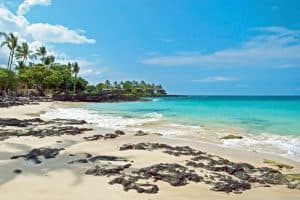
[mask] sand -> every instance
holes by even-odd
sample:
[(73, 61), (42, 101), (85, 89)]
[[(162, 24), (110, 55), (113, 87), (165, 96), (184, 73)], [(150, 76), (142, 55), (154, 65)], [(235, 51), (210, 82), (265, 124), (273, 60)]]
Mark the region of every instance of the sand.
[[(160, 163), (163, 162), (184, 164), (186, 160), (184, 156), (177, 157), (166, 154), (159, 151), (120, 151), (118, 150), (121, 145), (127, 143), (150, 142), (158, 142), (173, 145), (187, 145), (197, 149), (221, 156), (234, 161), (251, 163), (256, 166), (269, 166), (263, 162), (263, 159), (275, 160), (281, 162), (294, 166), (293, 170), (283, 171), (289, 173), (300, 173), (300, 163), (270, 154), (229, 149), (212, 144), (198, 142), (187, 137), (177, 138), (165, 138), (154, 135), (150, 135), (137, 137), (132, 133), (128, 133), (124, 136), (111, 140), (84, 141), (82, 136), (105, 133), (109, 130), (103, 130), (92, 125), (88, 125), (96, 129), (83, 135), (37, 138), (33, 137), (13, 137), (0, 142), (0, 199), (5, 200), (22, 199), (35, 200), (87, 199), (91, 200), (98, 199), (136, 199), (140, 200), (159, 199), (171, 200), (188, 199), (241, 199), (245, 200), (250, 199), (299, 199), (300, 195), (300, 190), (295, 190), (289, 189), (285, 186), (259, 187), (251, 189), (239, 194), (216, 192), (209, 190), (210, 186), (202, 183), (189, 183), (188, 185), (179, 187), (173, 187), (166, 183), (158, 181), (156, 184), (161, 188), (157, 194), (141, 194), (134, 191), (124, 192), (121, 185), (109, 185), (108, 183), (111, 177), (90, 176), (84, 175), (85, 168), (75, 165), (69, 165), (65, 162), (72, 160), (67, 154), (79, 154), (85, 152), (93, 154), (121, 156), (133, 161), (133, 167), (138, 168)], [(37, 117), (42, 113), (54, 107), (66, 106), (63, 104), (55, 102), (49, 102), (38, 105), (27, 105), (0, 109), (0, 118), (4, 118), (11, 117), (21, 119), (27, 119)], [(34, 148), (46, 146), (57, 147), (62, 147), (66, 149), (57, 158), (43, 161), (42, 165), (36, 165), (30, 162), (27, 162), (22, 159), (14, 160), (8, 159), (13, 155), (23, 154)], [(17, 175), (13, 173), (13, 169), (22, 169), (23, 173)], [(68, 104), (67, 106), (74, 106), (74, 104)], [(59, 144), (55, 141), (63, 141)]]

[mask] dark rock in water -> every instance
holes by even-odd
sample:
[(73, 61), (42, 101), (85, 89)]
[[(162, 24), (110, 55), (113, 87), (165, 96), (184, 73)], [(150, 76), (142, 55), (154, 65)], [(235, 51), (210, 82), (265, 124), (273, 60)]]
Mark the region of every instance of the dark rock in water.
[(38, 158), (42, 156), (43, 157), (46, 159), (50, 159), (54, 158), (58, 155), (60, 151), (65, 150), (62, 148), (35, 148), (37, 149), (32, 149), (28, 154), (15, 156), (11, 157), (11, 159), (17, 159), (22, 157), (26, 160), (30, 160), (34, 162), (36, 164), (40, 164), (42, 161)]
[(20, 169), (16, 169), (12, 172), (16, 174), (21, 174), (22, 172), (22, 170)]
[(113, 180), (108, 183), (111, 184), (121, 184), (123, 187), (124, 191), (135, 190), (139, 193), (146, 193), (153, 194), (158, 192), (159, 190), (158, 186), (156, 185), (147, 183), (147, 184), (136, 183), (137, 179), (135, 178), (122, 176), (120, 177), (114, 178)]
[(98, 166), (98, 165), (93, 168), (86, 170), (85, 174), (89, 175), (100, 176), (108, 176), (120, 174), (123, 170), (130, 167), (132, 165), (130, 164), (124, 164), (126, 165), (110, 166), (105, 167), (103, 166)]
[(242, 136), (234, 135), (229, 135), (219, 138), (225, 140), (234, 139), (243, 139), (243, 137)]

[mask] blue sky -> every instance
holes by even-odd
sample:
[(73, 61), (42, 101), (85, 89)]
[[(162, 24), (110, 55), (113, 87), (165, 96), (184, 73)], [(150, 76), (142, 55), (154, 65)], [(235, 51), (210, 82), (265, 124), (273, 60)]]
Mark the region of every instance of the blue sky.
[[(113, 80), (142, 80), (163, 84), (171, 94), (260, 95), (300, 95), (300, 1), (274, 1), (268, 0), (228, 1), (170, 0), (72, 0), (71, 4), (69, 0), (20, 0), (16, 1), (0, 0), (0, 31), (11, 31), (17, 33), (19, 37), (29, 42), (33, 49), (44, 43), (49, 49), (50, 53), (56, 55), (60, 62), (77, 61), (81, 64), (81, 75), (88, 79), (92, 84), (108, 79)], [(5, 64), (7, 52), (2, 49), (0, 53), (0, 63)]]

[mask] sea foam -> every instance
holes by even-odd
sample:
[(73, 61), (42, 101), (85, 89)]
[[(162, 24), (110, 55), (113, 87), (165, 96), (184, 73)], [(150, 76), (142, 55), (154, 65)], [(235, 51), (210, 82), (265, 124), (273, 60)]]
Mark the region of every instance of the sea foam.
[(260, 152), (276, 153), (280, 154), (280, 155), (291, 159), (296, 161), (300, 161), (300, 137), (298, 136), (286, 136), (269, 134), (263, 133), (264, 134), (252, 135), (248, 135), (243, 137), (243, 139), (237, 139), (223, 140), (221, 146), (223, 146), (231, 148), (237, 148), (241, 149), (254, 150)]
[(95, 124), (100, 127), (107, 128), (115, 129), (124, 128), (131, 126), (137, 126), (142, 125), (149, 122), (153, 122), (157, 121), (161, 119), (162, 115), (157, 113), (151, 113), (147, 114), (142, 118), (127, 118), (120, 116), (109, 115), (100, 113), (101, 112), (92, 111), (80, 108), (59, 108), (50, 110), (41, 116), (43, 117), (41, 118), (49, 119), (53, 119), (57, 118), (62, 119), (69, 119), (84, 120), (88, 122), (88, 123), (92, 123)]

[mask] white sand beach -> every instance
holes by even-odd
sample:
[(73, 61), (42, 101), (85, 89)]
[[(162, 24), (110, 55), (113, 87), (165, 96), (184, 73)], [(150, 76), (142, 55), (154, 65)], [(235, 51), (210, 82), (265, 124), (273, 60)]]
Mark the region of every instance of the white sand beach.
[[(271, 187), (259, 187), (254, 184), (250, 190), (243, 191), (241, 194), (218, 192), (210, 190), (211, 186), (201, 182), (199, 183), (190, 182), (185, 186), (174, 187), (165, 182), (160, 181), (154, 182), (159, 188), (159, 192), (155, 194), (138, 193), (134, 190), (124, 191), (122, 185), (117, 184), (113, 185), (107, 184), (113, 177), (84, 175), (84, 173), (90, 166), (86, 164), (76, 163), (71, 165), (66, 163), (75, 159), (68, 155), (75, 154), (77, 159), (83, 157), (84, 153), (88, 153), (94, 155), (109, 155), (122, 157), (130, 160), (134, 169), (145, 167), (155, 164), (164, 163), (176, 163), (184, 165), (188, 158), (185, 156), (175, 156), (164, 153), (158, 150), (148, 151), (135, 150), (125, 151), (119, 151), (120, 146), (130, 143), (135, 144), (141, 142), (156, 142), (166, 144), (173, 146), (182, 146), (186, 145), (198, 150), (217, 155), (235, 162), (246, 162), (258, 167), (273, 167), (263, 162), (264, 158), (293, 166), (293, 169), (283, 169), (281, 173), (300, 173), (300, 163), (274, 155), (270, 154), (231, 149), (211, 144), (199, 142), (188, 137), (174, 138), (166, 138), (151, 134), (143, 136), (134, 136), (134, 132), (127, 132), (123, 135), (114, 139), (87, 141), (83, 139), (83, 137), (110, 132), (108, 129), (102, 129), (92, 124), (84, 124), (79, 127), (90, 127), (94, 129), (83, 134), (54, 136), (41, 138), (29, 136), (27, 137), (11, 137), (0, 142), (0, 192), (1, 200), (26, 199), (31, 200), (35, 200), (86, 199), (123, 199), (170, 199), (174, 200), (185, 199), (241, 199), (245, 200), (266, 198), (274, 200), (285, 199), (293, 200), (299, 199), (300, 195), (300, 190), (296, 189), (290, 189), (285, 185), (271, 185)], [(0, 109), (0, 118), (8, 118), (27, 119), (39, 117), (43, 113), (54, 107), (67, 106), (74, 106), (74, 104), (66, 104), (54, 102), (48, 102), (37, 105), (30, 105), (9, 107)], [(42, 163), (38, 165), (20, 158), (12, 160), (11, 156), (24, 154), (28, 153), (32, 148), (48, 147), (65, 148), (57, 157), (49, 160), (41, 159)], [(12, 173), (16, 169), (21, 169), (22, 173), (18, 174)]]

